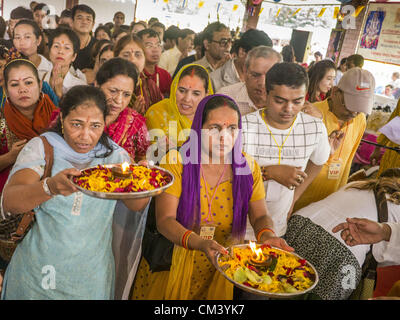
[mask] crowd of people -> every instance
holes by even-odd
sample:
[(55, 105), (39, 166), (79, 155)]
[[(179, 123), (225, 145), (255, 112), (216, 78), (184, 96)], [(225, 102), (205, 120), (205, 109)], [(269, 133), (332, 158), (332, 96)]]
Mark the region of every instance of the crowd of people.
[[(225, 254), (228, 246), (251, 240), (299, 253), (316, 267), (320, 280), (311, 297), (319, 299), (349, 299), (355, 288), (342, 287), (343, 265), (355, 267), (357, 284), (362, 280), (362, 268), (371, 245), (375, 260), (382, 265), (400, 265), (400, 179), (398, 153), (388, 149), (381, 160), (379, 147), (371, 158), (382, 166), (376, 178), (348, 183), (351, 165), (366, 128), (366, 119), (373, 109), (375, 82), (373, 74), (363, 68), (363, 57), (355, 54), (341, 60), (339, 66), (319, 53), (310, 67), (298, 62), (290, 45), (277, 52), (268, 33), (253, 28), (239, 35), (218, 21), (211, 23), (200, 33), (172, 26), (167, 28), (157, 18), (126, 24), (124, 12), (116, 12), (112, 22), (101, 21), (95, 30), (96, 14), (93, 8), (80, 3), (52, 18), (45, 4), (32, 1), (30, 8), (18, 7), (12, 10), (8, 22), (0, 21), (0, 88), (2, 97), (0, 109), (0, 160), (1, 222), (15, 215), (34, 210), (35, 222), (10, 259), (1, 258), (0, 287), (2, 299), (117, 299), (123, 297), (133, 299), (244, 299), (249, 297), (226, 280), (216, 268), (216, 253)], [(94, 198), (80, 192), (69, 179), (88, 167), (125, 161), (147, 165), (152, 161), (174, 174), (173, 185), (156, 197), (119, 201)], [(157, 230), (174, 246), (167, 269), (156, 270), (141, 252), (141, 241), (149, 214), (154, 214)], [(138, 216), (140, 223), (125, 225), (126, 231), (139, 231), (139, 245), (125, 244), (133, 258), (126, 259), (122, 251), (117, 253), (118, 224), (122, 217)], [(387, 196), (388, 220), (379, 223), (375, 192)], [(43, 286), (43, 267), (50, 265), (56, 272), (56, 286)], [(399, 146), (381, 133), (378, 139), (382, 145)], [(400, 296), (400, 282), (393, 285), (392, 296)], [(48, 144), (52, 151), (52, 162), (47, 157)], [(121, 278), (120, 270), (125, 268), (129, 276)], [(390, 121), (400, 113), (399, 104)]]

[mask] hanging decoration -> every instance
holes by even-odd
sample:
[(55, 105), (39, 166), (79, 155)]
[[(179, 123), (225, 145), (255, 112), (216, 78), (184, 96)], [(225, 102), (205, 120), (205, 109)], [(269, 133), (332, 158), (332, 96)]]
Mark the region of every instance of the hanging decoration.
[(291, 15), (294, 16), (299, 12), (301, 11), (301, 8), (299, 8)]
[(260, 15), (264, 9), (265, 8), (261, 8), (258, 15), (259, 17)]
[(233, 6), (233, 11), (236, 11), (237, 10), (239, 6), (236, 4), (234, 5)]
[(319, 13), (318, 16), (318, 18), (322, 17), (324, 14), (326, 10), (326, 8), (322, 8)]
[(357, 17), (359, 17), (357, 16), (361, 13), (360, 12), (366, 7), (364, 5), (357, 7), (357, 9), (355, 11), (352, 16)]
[(336, 19), (337, 19), (340, 11), (340, 8), (339, 7), (335, 7), (334, 9), (333, 18)]
[(199, 1), (198, 6), (198, 8), (202, 8), (203, 7), (205, 2), (203, 1)]
[(263, 1), (261, 0), (252, 0), (252, 4), (254, 5), (258, 5)]
[(219, 18), (219, 12), (221, 5), (221, 3), (218, 3), (217, 8), (217, 21), (221, 20)]

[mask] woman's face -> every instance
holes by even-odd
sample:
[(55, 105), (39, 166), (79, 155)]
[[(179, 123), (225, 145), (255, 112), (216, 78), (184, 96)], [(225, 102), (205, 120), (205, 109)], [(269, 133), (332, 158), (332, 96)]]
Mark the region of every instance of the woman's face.
[(134, 89), (134, 83), (133, 79), (125, 75), (118, 75), (104, 83), (100, 87), (104, 93), (106, 97), (108, 110), (111, 117), (117, 118), (120, 113), (127, 107), (131, 99)]
[(238, 113), (228, 106), (222, 106), (218, 108), (211, 110), (208, 114), (206, 121), (203, 125), (202, 129), (202, 148), (204, 153), (208, 154), (211, 159), (212, 164), (214, 158), (220, 164), (220, 160), (230, 153), (233, 148), (235, 142), (239, 132), (238, 127), (239, 122)]
[(101, 29), (97, 32), (96, 37), (96, 39), (99, 40), (111, 40), (108, 34), (102, 29)]
[(336, 75), (336, 70), (334, 69), (329, 69), (325, 74), (325, 75), (319, 84), (319, 90), (320, 92), (325, 94), (334, 86), (334, 82)]
[(199, 77), (195, 75), (188, 75), (183, 77), (179, 81), (178, 86), (176, 92), (176, 102), (179, 112), (187, 117), (192, 120), (193, 120), (197, 107), (199, 103), (206, 95), (206, 91), (204, 85), (204, 81)]
[(70, 66), (75, 59), (77, 55), (74, 51), (73, 44), (67, 35), (63, 34), (58, 37), (54, 38), (52, 46), (50, 49), (50, 59), (53, 65)]
[(10, 69), (8, 76), (8, 80), (6, 84), (7, 91), (7, 95), (10, 100), (14, 106), (20, 109), (26, 109), (35, 108), (40, 96), (40, 84), (37, 79), (31, 68), (24, 66), (18, 66), (20, 67)]
[(113, 58), (113, 51), (111, 50), (106, 50), (108, 51), (103, 52), (101, 56), (99, 56), (99, 68), (107, 61)]
[(42, 39), (40, 36), (38, 39), (34, 33), (34, 30), (32, 26), (24, 24), (21, 24), (14, 28), (14, 34), (13, 43), (16, 49), (24, 55), (29, 57), (37, 53), (37, 49)]
[(144, 68), (145, 62), (145, 57), (144, 52), (141, 47), (134, 42), (130, 42), (122, 49), (119, 55), (119, 57), (120, 57), (129, 61), (130, 61), (135, 64), (139, 71), (140, 72), (142, 72)]
[(61, 115), (61, 120), (63, 124), (64, 132), (64, 139), (75, 152), (82, 153), (86, 153), (93, 149), (97, 144), (104, 130), (105, 122), (103, 113), (95, 103), (91, 101), (88, 101), (78, 106), (69, 113), (65, 118)]

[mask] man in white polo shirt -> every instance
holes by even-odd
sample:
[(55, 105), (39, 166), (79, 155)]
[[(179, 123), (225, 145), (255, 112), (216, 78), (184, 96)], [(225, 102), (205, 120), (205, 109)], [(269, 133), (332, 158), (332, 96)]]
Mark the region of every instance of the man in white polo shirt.
[[(309, 81), (305, 69), (296, 63), (285, 63), (278, 63), (271, 67), (266, 76), (266, 86), (267, 96), (265, 108), (249, 114), (242, 118), (243, 134), (243, 150), (255, 158), (261, 168), (266, 192), (266, 200), (268, 211), (274, 221), (274, 230), (277, 236), (281, 236), (286, 232), (287, 222), (296, 201), (320, 171), (324, 163), (328, 160), (331, 151), (326, 128), (321, 119), (316, 118), (302, 112)], [(255, 240), (249, 222), (246, 234), (246, 240)]]

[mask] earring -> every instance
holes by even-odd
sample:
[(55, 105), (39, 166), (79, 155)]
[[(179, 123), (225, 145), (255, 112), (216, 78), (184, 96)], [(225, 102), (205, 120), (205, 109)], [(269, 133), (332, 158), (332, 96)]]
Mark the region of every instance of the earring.
[(64, 136), (64, 130), (63, 123), (61, 120), (61, 126), (62, 136)]

